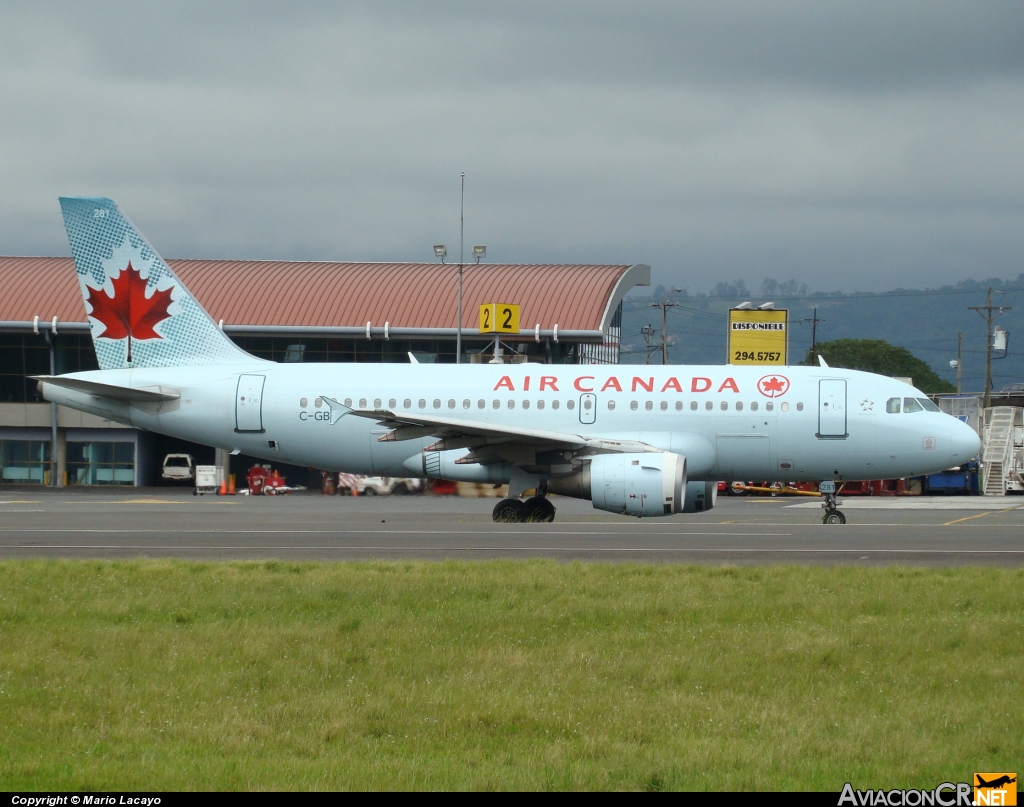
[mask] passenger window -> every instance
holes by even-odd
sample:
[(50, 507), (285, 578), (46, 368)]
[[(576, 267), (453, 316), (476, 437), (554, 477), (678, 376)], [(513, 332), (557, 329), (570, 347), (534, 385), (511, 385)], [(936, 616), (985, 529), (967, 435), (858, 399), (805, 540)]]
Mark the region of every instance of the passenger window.
[(515, 408), (515, 404), (514, 400), (510, 399), (509, 399), (507, 403), (508, 403), (508, 407), (509, 409), (513, 409)]
[(575, 401), (571, 399), (567, 401), (566, 405), (567, 409), (572, 410), (575, 408)]
[(479, 399), (477, 403), (478, 409), (484, 409), (486, 404), (485, 400), (483, 399)]
[(346, 407), (351, 407), (352, 405), (352, 399), (350, 398), (346, 398), (343, 402)]
[(743, 402), (739, 401), (737, 401), (735, 407), (737, 411), (742, 411), (743, 409)]
[(374, 399), (374, 408), (376, 409), (380, 409), (382, 403), (381, 399), (377, 398), (379, 399)]
[(433, 402), (433, 408), (438, 410), (441, 406), (441, 400), (439, 399), (434, 399)]
[(766, 411), (773, 411), (774, 407), (774, 403), (770, 401), (767, 401), (765, 407)]
[(590, 411), (592, 407), (592, 402), (588, 397), (583, 403), (583, 407), (586, 411)]
[(751, 411), (757, 411), (758, 409), (758, 403), (759, 402), (755, 401), (750, 403), (750, 407)]
[(698, 408), (698, 402), (696, 401), (691, 401), (690, 407), (691, 411), (696, 411)]
[(448, 408), (450, 409), (454, 409), (456, 405), (456, 403), (455, 399), (449, 399), (448, 402)]
[(796, 407), (797, 411), (803, 411), (805, 405), (801, 402), (797, 402)]
[(789, 411), (789, 403), (787, 402), (782, 402), (781, 405), (781, 411), (785, 412)]
[(676, 411), (681, 411), (683, 408), (683, 402), (681, 401), (677, 401), (675, 407)]
[(411, 399), (404, 399), (403, 404), (403, 408), (408, 409), (410, 409), (412, 405)]
[(638, 408), (638, 403), (635, 401), (631, 401), (630, 404), (630, 409), (635, 412)]
[(524, 399), (522, 403), (522, 408), (525, 409), (529, 409), (530, 407), (530, 402), (528, 399)]
[(492, 403), (492, 407), (496, 410), (500, 408), (500, 402), (498, 399), (494, 399)]
[(614, 400), (609, 400), (608, 403), (608, 408), (610, 411), (615, 409), (616, 404)]
[(314, 406), (319, 409), (322, 405), (322, 399), (321, 397), (317, 397), (314, 401)]
[(886, 413), (899, 413), (901, 409), (900, 397), (889, 398), (886, 404)]
[(542, 398), (537, 401), (537, 408), (543, 410), (545, 407), (545, 402)]
[(911, 413), (923, 411), (923, 407), (915, 398), (906, 397), (903, 401), (904, 413)]
[(393, 399), (389, 399), (388, 405), (390, 409), (392, 409), (396, 408), (397, 404), (397, 403), (396, 399), (391, 398)]
[(471, 401), (468, 399), (464, 399), (463, 404), (463, 409), (467, 409), (471, 408)]
[(366, 399), (359, 399), (359, 408), (365, 408), (367, 403)]
[(720, 409), (723, 411), (727, 411), (729, 407), (728, 402), (723, 400), (720, 404)]
[(927, 398), (920, 398), (916, 400), (918, 400), (926, 411), (936, 412), (940, 412), (941, 410), (934, 402)]
[(304, 409), (308, 406), (308, 399), (306, 398), (301, 398), (299, 404), (300, 402), (300, 407)]
[(421, 410), (422, 409), (426, 407), (426, 400), (424, 399), (419, 399), (418, 402), (418, 406)]
[(556, 410), (559, 409), (559, 402), (557, 399), (552, 401), (552, 409)]
[(653, 402), (648, 400), (645, 404), (645, 408), (648, 412), (653, 410)]
[(665, 412), (668, 408), (668, 402), (663, 400), (660, 404), (660, 409)]

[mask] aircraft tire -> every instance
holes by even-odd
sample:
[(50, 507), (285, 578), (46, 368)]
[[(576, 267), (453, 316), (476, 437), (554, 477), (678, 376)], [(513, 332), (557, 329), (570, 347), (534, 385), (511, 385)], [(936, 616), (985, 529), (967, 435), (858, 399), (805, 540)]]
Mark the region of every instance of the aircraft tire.
[(521, 523), (525, 521), (527, 513), (525, 505), (517, 499), (502, 499), (494, 508), (492, 514), (493, 521), (497, 523)]
[(826, 513), (823, 517), (822, 522), (824, 524), (846, 524), (846, 516), (840, 511), (837, 510), (830, 513)]
[(532, 523), (550, 523), (554, 521), (556, 509), (547, 498), (541, 497), (532, 497), (524, 502), (524, 507), (526, 514), (525, 521)]

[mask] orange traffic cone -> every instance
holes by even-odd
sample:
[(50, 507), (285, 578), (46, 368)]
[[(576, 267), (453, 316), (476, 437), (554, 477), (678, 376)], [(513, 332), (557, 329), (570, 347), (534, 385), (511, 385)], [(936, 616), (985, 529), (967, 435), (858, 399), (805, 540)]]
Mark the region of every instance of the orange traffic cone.
[(226, 480), (222, 480), (222, 482), (218, 494), (222, 496), (227, 494), (227, 484)]

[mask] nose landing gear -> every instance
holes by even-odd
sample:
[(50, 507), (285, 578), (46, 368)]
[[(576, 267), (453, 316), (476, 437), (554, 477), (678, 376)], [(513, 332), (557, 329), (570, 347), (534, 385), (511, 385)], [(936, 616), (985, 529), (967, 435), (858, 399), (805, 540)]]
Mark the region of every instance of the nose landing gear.
[(846, 518), (844, 514), (837, 509), (838, 501), (836, 497), (835, 482), (831, 480), (825, 480), (819, 486), (819, 492), (825, 497), (821, 507), (825, 510), (822, 520), (822, 524), (846, 524)]

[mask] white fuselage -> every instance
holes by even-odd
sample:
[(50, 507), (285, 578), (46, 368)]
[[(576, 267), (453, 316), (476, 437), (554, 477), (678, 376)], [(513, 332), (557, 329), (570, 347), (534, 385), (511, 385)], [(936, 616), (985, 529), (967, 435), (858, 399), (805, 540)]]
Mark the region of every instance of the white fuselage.
[(392, 476), (415, 476), (416, 459), (433, 437), (381, 442), (388, 429), (365, 417), (338, 416), (323, 397), (355, 408), (429, 414), (508, 427), (633, 440), (686, 456), (690, 480), (816, 481), (897, 478), (933, 472), (964, 463), (978, 453), (978, 435), (957, 419), (936, 411), (887, 412), (887, 400), (924, 399), (925, 395), (903, 382), (863, 372), (819, 367), (782, 368), (721, 366), (535, 365), (280, 364), (257, 362), (246, 366), (196, 366), (86, 372), (72, 377), (135, 388), (162, 385), (180, 391), (181, 399), (160, 403), (117, 402), (46, 384), (43, 393), (50, 400), (147, 430), (263, 458), (329, 470)]

